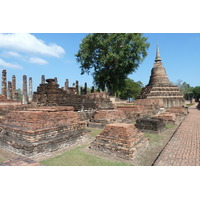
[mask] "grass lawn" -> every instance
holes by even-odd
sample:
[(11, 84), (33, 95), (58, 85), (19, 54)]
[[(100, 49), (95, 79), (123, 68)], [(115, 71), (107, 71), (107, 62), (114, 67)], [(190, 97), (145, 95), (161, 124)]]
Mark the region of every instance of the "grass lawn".
[(162, 137), (161, 135), (157, 134), (148, 133), (144, 133), (144, 136), (149, 139), (149, 143), (151, 143), (149, 144), (159, 142)]
[[(39, 162), (43, 165), (48, 166), (129, 166), (129, 164), (124, 162), (114, 161), (110, 161), (99, 157), (94, 155), (89, 154), (83, 151), (84, 148), (88, 147), (88, 144), (84, 144), (86, 145), (82, 145), (69, 150), (65, 152), (60, 155), (41, 161)], [(91, 130), (90, 135), (90, 136), (94, 138), (101, 133), (102, 130), (100, 129), (92, 128), (88, 128), (88, 130)]]
[(0, 157), (0, 162), (3, 162), (4, 160), (4, 159)]
[(86, 146), (79, 146), (64, 153), (60, 155), (56, 156), (52, 158), (47, 159), (40, 162), (42, 165), (49, 166), (129, 166), (129, 164), (124, 162), (117, 162), (106, 160), (96, 156), (83, 152), (82, 149)]

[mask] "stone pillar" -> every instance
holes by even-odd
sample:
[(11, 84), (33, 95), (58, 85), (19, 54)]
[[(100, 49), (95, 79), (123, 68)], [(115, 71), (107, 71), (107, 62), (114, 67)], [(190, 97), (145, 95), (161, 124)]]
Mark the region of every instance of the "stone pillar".
[(11, 100), (12, 98), (12, 85), (11, 81), (8, 81), (8, 87), (7, 94), (7, 98)]
[(44, 84), (45, 84), (45, 75), (42, 75), (41, 79), (41, 83)]
[(76, 81), (76, 94), (79, 94), (79, 84), (77, 80)]
[(16, 78), (14, 74), (12, 77), (12, 99), (15, 100), (16, 100)]
[(1, 91), (2, 95), (3, 95), (7, 97), (7, 82), (6, 78), (7, 80), (6, 75), (7, 74), (6, 70), (3, 70), (2, 73), (2, 91), (1, 89), (2, 93)]
[(66, 92), (68, 92), (69, 84), (68, 78), (67, 80), (66, 78), (65, 87)]
[(94, 93), (94, 86), (92, 86), (91, 93)]
[(84, 91), (85, 89), (85, 94), (87, 94), (87, 83), (85, 81), (85, 88)]
[(80, 90), (80, 94), (83, 95), (83, 88), (81, 86)]
[(32, 83), (32, 77), (29, 77), (29, 102), (31, 102), (33, 97)]
[(28, 104), (27, 93), (27, 77), (25, 74), (23, 77), (23, 91), (22, 91), (23, 93), (22, 96), (23, 94), (22, 99), (22, 104)]
[(59, 84), (58, 83), (57, 77), (53, 78), (55, 79), (55, 84)]

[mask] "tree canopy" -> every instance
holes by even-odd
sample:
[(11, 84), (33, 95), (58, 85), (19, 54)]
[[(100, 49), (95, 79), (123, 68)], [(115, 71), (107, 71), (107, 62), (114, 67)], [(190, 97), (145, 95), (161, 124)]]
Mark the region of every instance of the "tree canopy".
[(119, 96), (120, 98), (125, 100), (129, 99), (129, 102), (131, 98), (136, 99), (137, 99), (138, 95), (139, 96), (142, 89), (143, 85), (141, 81), (135, 82), (131, 79), (129, 78), (128, 77), (125, 81), (125, 86), (123, 90), (121, 92)]
[(193, 88), (192, 91), (193, 92), (193, 96), (195, 99), (195, 101), (199, 101), (200, 97), (200, 86), (197, 86)]
[(177, 83), (175, 83), (176, 87), (177, 85), (178, 87), (184, 96), (185, 99), (190, 100), (193, 96), (193, 87), (191, 87), (188, 83), (184, 82), (181, 80), (177, 80)]
[(80, 62), (81, 74), (88, 73), (92, 74), (94, 79), (94, 83), (98, 89), (105, 91), (106, 89), (110, 94), (114, 94), (115, 92), (122, 91), (125, 85), (125, 81), (128, 75), (132, 73), (136, 70), (147, 55), (147, 51), (149, 44), (146, 37), (139, 33), (92, 33), (94, 34), (89, 34), (83, 39), (78, 52), (76, 55), (78, 64)]

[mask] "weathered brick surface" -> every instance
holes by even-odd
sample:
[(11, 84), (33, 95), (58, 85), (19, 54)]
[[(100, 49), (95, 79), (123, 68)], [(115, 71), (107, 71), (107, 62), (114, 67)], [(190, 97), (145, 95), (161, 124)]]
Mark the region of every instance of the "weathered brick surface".
[(41, 166), (41, 164), (31, 159), (26, 157), (21, 156), (14, 159), (10, 160), (8, 160), (4, 161), (0, 163), (0, 166)]
[(47, 79), (47, 83), (43, 83), (38, 86), (37, 91), (38, 92), (34, 92), (33, 99), (33, 103), (37, 105), (52, 106), (52, 105), (63, 106), (72, 106), (77, 110), (84, 110), (101, 108), (105, 108), (112, 107), (112, 104), (110, 100), (107, 95), (103, 93), (79, 95), (74, 93), (67, 93), (67, 91), (60, 88), (58, 84), (56, 84), (54, 79)]
[(99, 110), (94, 113), (93, 118), (92, 118), (90, 123), (89, 124), (90, 127), (103, 128), (106, 124), (113, 123), (119, 123), (126, 122), (127, 120), (127, 118), (124, 112), (123, 111), (114, 109), (115, 110)]
[(185, 116), (187, 113), (186, 109), (182, 107), (170, 107), (172, 108), (168, 108), (165, 112), (161, 113), (160, 114), (153, 117), (154, 118), (159, 119), (163, 119), (166, 125), (167, 124), (176, 124), (183, 120)]
[[(13, 111), (8, 114), (4, 119), (1, 124), (17, 127), (23, 128), (27, 130), (34, 130), (38, 129), (49, 128), (59, 126), (66, 125), (79, 122), (79, 117), (77, 113), (73, 111), (59, 110), (53, 107), (52, 109), (43, 107), (44, 108), (34, 109), (29, 109), (22, 111)], [(72, 106), (71, 109), (73, 109)]]
[(8, 100), (6, 96), (0, 94), (0, 102), (16, 102), (13, 100), (9, 99)]
[(163, 130), (165, 129), (165, 124), (163, 119), (149, 118), (141, 118), (143, 119), (138, 119), (135, 126), (141, 131), (145, 132), (158, 134), (159, 133)]
[(102, 131), (100, 135), (97, 135), (95, 140), (91, 143), (90, 148), (98, 151), (102, 151), (109, 154), (126, 159), (133, 159), (137, 156), (146, 148), (148, 144), (148, 139), (144, 138), (144, 134), (138, 132), (134, 125), (130, 124), (125, 124), (121, 123), (123, 124), (107, 124), (103, 131)]
[(18, 111), (12, 112), (5, 116), (3, 121), (0, 126), (0, 146), (13, 152), (19, 154), (30, 156), (36, 155), (40, 153), (44, 153), (57, 150), (58, 149), (72, 144), (85, 133), (86, 122), (81, 122), (77, 113), (73, 111), (73, 107), (41, 107), (39, 108), (34, 108), (28, 109), (24, 111)]
[(120, 105), (119, 107), (118, 105), (116, 110), (119, 110), (124, 112), (126, 116), (127, 119), (135, 120), (144, 116), (147, 116), (148, 115), (148, 111), (146, 107), (142, 105)]
[(166, 125), (167, 124), (175, 124), (175, 123), (177, 119), (176, 114), (175, 113), (171, 113), (165, 112), (166, 113), (162, 113), (158, 115), (153, 117), (155, 119), (160, 119), (164, 121)]

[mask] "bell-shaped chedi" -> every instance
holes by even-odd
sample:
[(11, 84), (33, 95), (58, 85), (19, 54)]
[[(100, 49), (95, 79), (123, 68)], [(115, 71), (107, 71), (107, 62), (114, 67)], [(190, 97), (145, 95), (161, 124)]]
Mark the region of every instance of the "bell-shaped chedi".
[(150, 78), (149, 83), (142, 91), (140, 95), (140, 99), (161, 99), (163, 102), (163, 106), (166, 107), (176, 107), (183, 106), (184, 104), (184, 100), (183, 95), (178, 88), (178, 87), (173, 85), (169, 80), (165, 69), (162, 64), (161, 59), (159, 47), (157, 45), (156, 53), (156, 57), (155, 61), (154, 66), (152, 69)]
[(165, 69), (162, 65), (160, 54), (159, 48), (157, 45), (156, 53), (156, 57), (155, 61), (154, 66), (152, 69), (149, 83), (148, 85), (156, 86), (157, 85), (172, 85), (169, 80)]

